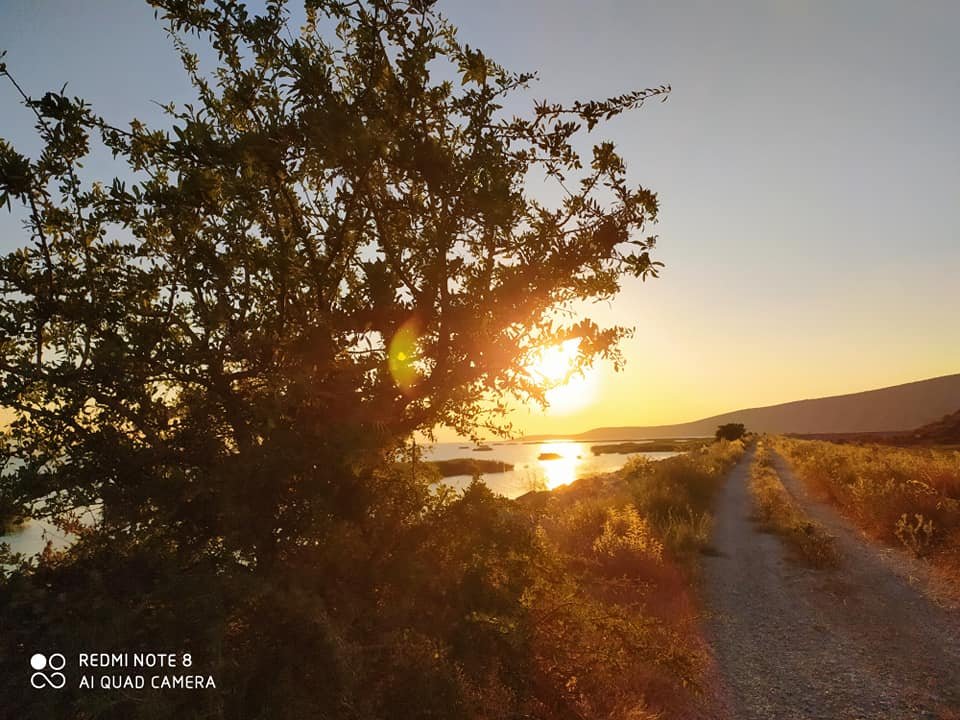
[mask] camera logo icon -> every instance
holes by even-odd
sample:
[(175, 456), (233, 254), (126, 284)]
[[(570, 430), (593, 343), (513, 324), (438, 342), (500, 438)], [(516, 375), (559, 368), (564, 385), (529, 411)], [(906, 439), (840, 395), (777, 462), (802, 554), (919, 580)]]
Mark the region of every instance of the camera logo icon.
[[(33, 688), (40, 689), (47, 687), (55, 689), (62, 689), (66, 683), (66, 675), (60, 671), (66, 666), (66, 657), (60, 653), (54, 653), (48, 656), (41, 653), (35, 653), (30, 659), (30, 665), (35, 672), (31, 676), (30, 681)], [(51, 672), (43, 672), (47, 670)]]

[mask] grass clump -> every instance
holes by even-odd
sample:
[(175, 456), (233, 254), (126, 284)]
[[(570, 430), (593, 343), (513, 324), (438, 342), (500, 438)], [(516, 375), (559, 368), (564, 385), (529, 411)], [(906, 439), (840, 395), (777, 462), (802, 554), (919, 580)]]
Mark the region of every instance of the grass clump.
[(764, 528), (781, 536), (804, 561), (815, 567), (835, 567), (839, 560), (834, 538), (819, 524), (808, 518), (788, 492), (770, 461), (769, 451), (760, 445), (751, 469), (750, 478), (750, 488), (756, 503), (757, 517)]
[(646, 557), (656, 562), (661, 561), (663, 544), (655, 538), (651, 527), (647, 520), (640, 516), (635, 507), (627, 505), (621, 508), (612, 507), (607, 510), (602, 531), (593, 544), (593, 551), (600, 556), (628, 561), (637, 555)]
[(897, 522), (894, 531), (895, 535), (906, 548), (913, 552), (916, 556), (921, 557), (927, 553), (932, 544), (935, 530), (933, 520), (925, 519), (922, 514), (916, 513), (912, 519), (905, 512)]

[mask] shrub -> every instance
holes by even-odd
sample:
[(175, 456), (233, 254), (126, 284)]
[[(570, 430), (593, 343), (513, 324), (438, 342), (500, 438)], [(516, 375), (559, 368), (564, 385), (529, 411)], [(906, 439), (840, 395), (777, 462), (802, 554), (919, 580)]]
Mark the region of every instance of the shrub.
[(734, 441), (739, 440), (746, 435), (746, 429), (743, 423), (728, 423), (719, 425), (715, 433), (716, 440), (723, 440)]
[(602, 531), (593, 544), (593, 550), (599, 556), (611, 558), (615, 561), (629, 560), (636, 556), (657, 561), (661, 560), (663, 544), (654, 537), (652, 529), (646, 519), (641, 517), (634, 506), (627, 505), (621, 508), (611, 508), (607, 510)]
[[(439, 502), (414, 475), (423, 463), (395, 467), (413, 438), (445, 425), (465, 434), (507, 429), (510, 398), (545, 402), (549, 386), (526, 371), (536, 353), (570, 338), (579, 340), (573, 372), (604, 358), (619, 366), (624, 327), (602, 327), (579, 311), (616, 294), (623, 280), (656, 277), (655, 238), (643, 230), (658, 216), (657, 195), (634, 182), (612, 143), (596, 137), (605, 122), (670, 91), (667, 86), (514, 112), (535, 75), (511, 72), (461, 41), (431, 0), (260, 2), (150, 0), (176, 46), (192, 98), (167, 105), (156, 128), (135, 119), (105, 119), (63, 89), (30, 99), (1, 62), (0, 69), (37, 123), (29, 158), (0, 138), (0, 202), (24, 217), (24, 232), (5, 239), (0, 265), (0, 408), (0, 515), (64, 516), (95, 503), (101, 509), (82, 539), (61, 556), (49, 552), (0, 580), (0, 707), (21, 709), (24, 693), (22, 648), (174, 648), (189, 640), (192, 652), (217, 666), (217, 692), (136, 697), (67, 688), (61, 693), (33, 693), (23, 717), (409, 719), (574, 716), (572, 709), (544, 713), (526, 648), (528, 615), (520, 600), (542, 558), (530, 516), (477, 488)], [(541, 172), (572, 192), (546, 207), (525, 185), (531, 172)], [(513, 708), (491, 711), (506, 696), (517, 699)], [(480, 701), (488, 687), (497, 701)]]
[(918, 557), (923, 556), (930, 548), (934, 534), (934, 525), (932, 520), (926, 519), (919, 513), (914, 515), (914, 519), (912, 523), (907, 514), (902, 514), (895, 527), (895, 535), (905, 547), (911, 551)]

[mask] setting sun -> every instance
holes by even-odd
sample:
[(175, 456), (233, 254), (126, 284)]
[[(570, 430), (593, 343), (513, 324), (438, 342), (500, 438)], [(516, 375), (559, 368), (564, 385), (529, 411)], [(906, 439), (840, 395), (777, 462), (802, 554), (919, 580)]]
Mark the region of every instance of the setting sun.
[(541, 350), (528, 368), (529, 373), (538, 383), (547, 388), (546, 397), (552, 414), (564, 414), (580, 409), (588, 404), (594, 399), (596, 392), (596, 376), (591, 372), (582, 372), (577, 369), (577, 362), (580, 340), (575, 338)]

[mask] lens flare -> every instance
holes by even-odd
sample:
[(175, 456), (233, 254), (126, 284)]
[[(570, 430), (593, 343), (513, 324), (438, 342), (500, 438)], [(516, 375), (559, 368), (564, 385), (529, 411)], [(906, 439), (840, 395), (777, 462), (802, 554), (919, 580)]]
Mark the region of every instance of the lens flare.
[(391, 376), (399, 389), (406, 393), (412, 391), (420, 377), (416, 364), (418, 357), (418, 344), (421, 330), (420, 323), (415, 319), (410, 319), (402, 325), (395, 333), (388, 346), (388, 365)]

